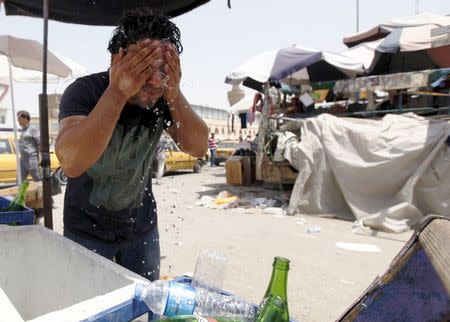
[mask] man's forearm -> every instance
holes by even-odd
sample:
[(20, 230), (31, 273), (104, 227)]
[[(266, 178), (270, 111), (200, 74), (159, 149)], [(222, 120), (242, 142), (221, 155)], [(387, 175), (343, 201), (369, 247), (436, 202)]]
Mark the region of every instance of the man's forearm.
[(69, 177), (77, 177), (90, 168), (100, 157), (106, 148), (109, 142), (126, 100), (108, 88), (102, 96), (90, 114), (77, 121), (63, 123), (55, 143), (56, 153), (63, 169)]
[(180, 93), (177, 98), (169, 106), (170, 111), (174, 124), (167, 130), (172, 137), (179, 145), (183, 151), (196, 157), (202, 157), (206, 154), (207, 148), (208, 129), (204, 121), (197, 115), (181, 92)]

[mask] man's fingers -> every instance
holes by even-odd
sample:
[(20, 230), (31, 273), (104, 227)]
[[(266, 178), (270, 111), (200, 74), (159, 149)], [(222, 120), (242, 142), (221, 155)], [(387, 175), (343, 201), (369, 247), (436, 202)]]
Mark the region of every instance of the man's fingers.
[[(158, 48), (146, 57), (136, 65), (133, 69), (137, 74), (139, 74), (147, 71), (148, 68), (152, 70), (156, 70), (160, 68), (164, 63), (162, 57), (161, 50), (162, 49)], [(150, 75), (149, 73), (148, 76)]]

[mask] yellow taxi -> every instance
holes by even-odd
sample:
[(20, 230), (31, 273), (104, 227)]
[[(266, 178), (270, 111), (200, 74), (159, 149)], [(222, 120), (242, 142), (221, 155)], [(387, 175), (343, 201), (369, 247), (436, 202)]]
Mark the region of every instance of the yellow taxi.
[[(13, 134), (0, 134), (0, 183), (14, 183), (16, 180), (16, 150), (14, 138)], [(59, 160), (58, 160), (54, 151), (50, 151), (51, 165), (51, 169), (54, 174), (59, 181), (63, 184), (67, 184), (67, 178), (60, 166)], [(31, 179), (30, 175), (28, 179), (32, 180)]]
[[(175, 142), (171, 140), (167, 140), (165, 148), (166, 149), (165, 156), (164, 173), (181, 170), (192, 170), (196, 173), (200, 172), (208, 157), (202, 158), (197, 158), (190, 155), (184, 152), (179, 148)], [(157, 169), (157, 157), (155, 156), (153, 163), (153, 173), (156, 173)]]
[(217, 145), (215, 161), (215, 166), (219, 166), (221, 162), (225, 162), (228, 158), (232, 156), (237, 149), (239, 145), (239, 141), (237, 140), (223, 140)]

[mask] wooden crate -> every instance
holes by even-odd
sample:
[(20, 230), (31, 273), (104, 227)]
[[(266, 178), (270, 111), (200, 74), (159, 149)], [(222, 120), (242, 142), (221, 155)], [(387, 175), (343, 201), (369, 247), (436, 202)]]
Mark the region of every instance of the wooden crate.
[(386, 272), (375, 280), (356, 302), (344, 313), (338, 321), (344, 322), (369, 321), (406, 321), (410, 322), (429, 321), (450, 321), (450, 219), (437, 216), (427, 216), (422, 221), (411, 238), (395, 258)]

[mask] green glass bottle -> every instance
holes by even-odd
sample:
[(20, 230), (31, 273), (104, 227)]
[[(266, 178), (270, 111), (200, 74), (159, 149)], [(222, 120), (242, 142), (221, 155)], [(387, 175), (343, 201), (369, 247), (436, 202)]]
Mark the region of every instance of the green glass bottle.
[(287, 281), (290, 261), (288, 259), (280, 257), (275, 257), (274, 260), (272, 273), (269, 284), (259, 308), (256, 320), (257, 322), (270, 321), (266, 318), (271, 315), (273, 320), (276, 315), (277, 316), (275, 321), (284, 322), (289, 322), (289, 318), (287, 294)]
[(232, 317), (202, 317), (198, 316), (198, 317), (190, 315), (188, 316), (180, 316), (168, 318), (164, 318), (159, 320), (154, 321), (157, 322), (254, 322), (251, 320), (246, 318)]
[(284, 313), (286, 309), (287, 304), (281, 297), (269, 295), (269, 297), (264, 306), (259, 312), (255, 320), (257, 322), (281, 322), (285, 321), (284, 318)]
[(9, 205), (5, 209), (5, 211), (20, 211), (24, 210), (26, 197), (27, 190), (29, 186), (29, 182), (25, 180), (21, 184), (19, 188), (19, 190), (16, 196), (11, 201)]

